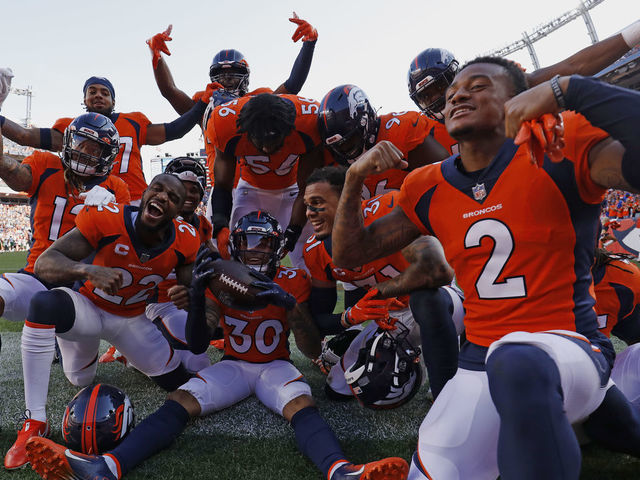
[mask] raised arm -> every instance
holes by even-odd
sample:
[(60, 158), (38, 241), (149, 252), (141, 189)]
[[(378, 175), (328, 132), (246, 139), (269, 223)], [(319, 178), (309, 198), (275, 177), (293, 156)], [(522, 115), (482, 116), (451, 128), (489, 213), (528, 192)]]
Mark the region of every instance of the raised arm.
[(182, 137), (191, 130), (194, 126), (202, 121), (203, 115), (208, 105), (202, 101), (198, 101), (185, 113), (175, 120), (169, 123), (159, 124), (152, 124), (147, 127), (146, 145), (158, 145), (168, 141), (174, 140)]
[(56, 130), (47, 128), (41, 128), (31, 127), (27, 128), (20, 125), (1, 115), (0, 116), (0, 128), (2, 129), (3, 135), (19, 145), (48, 150), (53, 151), (60, 151), (62, 148), (62, 134)]
[(630, 90), (613, 86), (594, 79), (574, 75), (570, 77), (560, 77), (557, 82), (557, 89), (555, 94), (550, 81), (526, 91), (509, 100), (505, 105), (506, 120), (505, 124), (507, 136), (515, 137), (523, 121), (536, 118), (546, 113), (557, 113), (563, 108), (575, 111), (583, 115), (593, 125), (606, 131), (610, 136), (591, 147), (588, 156), (591, 177), (594, 182), (603, 187), (621, 189), (632, 192), (640, 193), (640, 108), (640, 93)]
[(392, 212), (378, 219), (365, 228), (361, 206), (361, 193), (364, 180), (368, 175), (382, 172), (390, 168), (407, 168), (407, 163), (402, 157), (402, 152), (387, 140), (379, 143), (359, 157), (357, 161), (352, 164), (347, 172), (345, 183), (339, 202), (335, 217), (332, 235), (332, 258), (336, 266), (353, 269), (365, 263), (403, 249), (419, 236), (421, 232), (397, 206)]
[(32, 175), (31, 168), (27, 165), (21, 164), (9, 155), (3, 153), (3, 141), (4, 129), (0, 128), (0, 176), (11, 189), (17, 191), (27, 191), (31, 185), (32, 179)]
[(403, 249), (402, 253), (409, 263), (409, 267), (399, 275), (387, 281), (376, 285), (381, 297), (386, 298), (395, 297), (408, 294), (416, 290), (426, 288), (436, 288), (447, 285), (453, 280), (454, 271), (446, 261), (441, 244), (435, 237), (423, 236), (415, 240), (408, 246)]
[(551, 66), (539, 69), (529, 74), (526, 74), (528, 82), (532, 86), (539, 84), (550, 79), (555, 75), (564, 75), (579, 74), (585, 76), (594, 75), (617, 60), (640, 42), (640, 21), (636, 21), (624, 29), (619, 33), (600, 41), (581, 50), (567, 58)]
[(311, 26), (308, 22), (299, 18), (294, 11), (293, 17), (288, 20), (292, 22), (298, 25), (298, 26), (291, 39), (295, 42), (302, 38), (303, 42), (302, 47), (295, 61), (288, 79), (276, 89), (274, 93), (279, 94), (298, 94), (305, 82), (309, 72), (318, 35), (317, 30)]
[(59, 285), (88, 280), (96, 287), (111, 295), (115, 294), (122, 285), (122, 273), (116, 269), (81, 262), (95, 251), (93, 247), (77, 228), (74, 228), (56, 241), (38, 257), (34, 267), (35, 274), (45, 281)]

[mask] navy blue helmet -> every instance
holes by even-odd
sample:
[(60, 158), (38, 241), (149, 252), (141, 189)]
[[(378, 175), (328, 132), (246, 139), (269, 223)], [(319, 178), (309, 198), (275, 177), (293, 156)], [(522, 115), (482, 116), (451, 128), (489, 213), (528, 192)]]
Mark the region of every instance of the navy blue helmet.
[(75, 118), (63, 133), (63, 146), (61, 154), (62, 163), (73, 172), (81, 176), (103, 176), (109, 174), (113, 166), (113, 162), (119, 151), (119, 134), (111, 120), (106, 116), (96, 113), (86, 113)]
[(318, 125), (322, 140), (338, 157), (337, 161), (343, 164), (349, 164), (365, 151), (375, 144), (378, 128), (378, 117), (365, 92), (356, 86), (347, 84), (336, 87), (326, 94), (322, 100), (318, 118)]
[(430, 117), (439, 121), (443, 121), (442, 109), (445, 105), (445, 94), (446, 90), (453, 80), (458, 70), (458, 63), (452, 53), (444, 49), (438, 48), (429, 48), (420, 53), (411, 63), (408, 73), (408, 85), (410, 97), (423, 113)]
[(283, 236), (281, 228), (277, 220), (267, 212), (261, 211), (253, 211), (239, 219), (230, 234), (230, 243), (229, 247), (232, 258), (273, 279), (280, 264), (280, 252)]
[(129, 397), (121, 390), (113, 386), (102, 384), (98, 384), (85, 387), (77, 393), (68, 405), (63, 416), (62, 427), (62, 433), (65, 444), (71, 449), (87, 454), (101, 454), (116, 447), (129, 433), (134, 426), (134, 411)]
[(250, 69), (247, 61), (242, 53), (233, 49), (222, 50), (215, 55), (210, 66), (209, 75), (212, 82), (217, 82), (224, 86), (225, 90), (237, 96), (242, 96), (246, 94), (248, 90)]

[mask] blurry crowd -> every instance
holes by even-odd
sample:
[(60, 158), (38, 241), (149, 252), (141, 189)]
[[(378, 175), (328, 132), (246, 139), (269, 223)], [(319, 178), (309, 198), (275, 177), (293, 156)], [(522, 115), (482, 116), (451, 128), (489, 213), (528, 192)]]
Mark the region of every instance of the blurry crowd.
[(0, 203), (0, 251), (24, 251), (28, 250), (30, 241), (30, 209), (29, 205), (13, 205)]

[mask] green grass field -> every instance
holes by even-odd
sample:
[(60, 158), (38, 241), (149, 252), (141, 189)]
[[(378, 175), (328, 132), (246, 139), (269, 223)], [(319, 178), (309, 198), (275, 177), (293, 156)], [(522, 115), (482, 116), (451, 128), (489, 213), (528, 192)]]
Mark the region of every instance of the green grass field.
[[(298, 453), (290, 426), (280, 417), (272, 413), (251, 397), (227, 410), (191, 422), (187, 429), (171, 448), (147, 461), (127, 477), (131, 479), (164, 479), (272, 480), (309, 480), (322, 478), (311, 463)], [(418, 428), (430, 405), (427, 395), (427, 386), (423, 387), (415, 398), (405, 406), (391, 411), (374, 411), (361, 408), (356, 402), (340, 403), (328, 402), (323, 391), (324, 375), (294, 348), (292, 356), (295, 363), (309, 381), (321, 412), (338, 436), (348, 457), (357, 462), (370, 461), (383, 456), (400, 456), (409, 460), (415, 447)], [(15, 439), (15, 432), (24, 408), (20, 350), (20, 324), (0, 319), (2, 349), (0, 356), (0, 452), (6, 452)], [(98, 366), (97, 381), (117, 385), (128, 393), (134, 404), (138, 421), (154, 411), (164, 401), (165, 393), (140, 373), (116, 363)], [(624, 455), (611, 453), (593, 446), (586, 446), (583, 451), (583, 472), (580, 479), (607, 480), (635, 480), (640, 478), (640, 460)], [(65, 378), (59, 365), (52, 365), (48, 409), (54, 440), (61, 441), (60, 424), (64, 408), (77, 390)], [(24, 254), (0, 254), (0, 272), (15, 271), (24, 265)], [(0, 479), (37, 479), (37, 475), (28, 468), (11, 472), (0, 470)], [(220, 353), (210, 348), (211, 359), (218, 360)], [(103, 341), (101, 353), (108, 347)]]

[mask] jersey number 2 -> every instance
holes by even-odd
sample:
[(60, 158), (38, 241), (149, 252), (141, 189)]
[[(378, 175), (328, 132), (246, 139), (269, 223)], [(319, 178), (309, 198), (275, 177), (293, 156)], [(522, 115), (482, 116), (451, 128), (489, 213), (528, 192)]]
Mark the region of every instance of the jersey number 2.
[(466, 249), (480, 247), (482, 238), (487, 237), (493, 240), (494, 246), (490, 256), (476, 282), (475, 287), (480, 299), (494, 299), (517, 298), (525, 297), (527, 293), (525, 280), (525, 276), (517, 276), (506, 278), (501, 282), (496, 281), (502, 273), (514, 250), (514, 240), (510, 230), (504, 223), (494, 219), (485, 219), (474, 223), (466, 233), (464, 244)]

